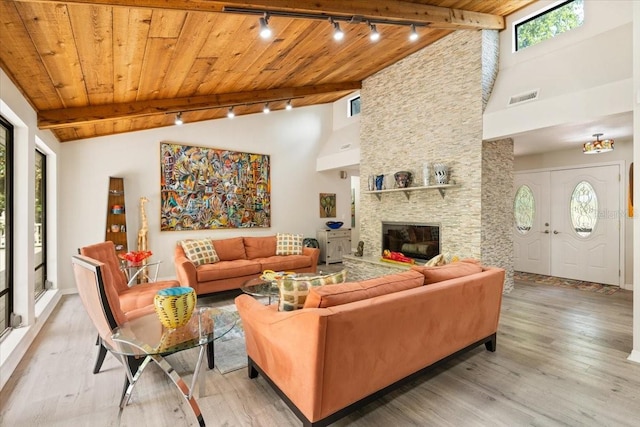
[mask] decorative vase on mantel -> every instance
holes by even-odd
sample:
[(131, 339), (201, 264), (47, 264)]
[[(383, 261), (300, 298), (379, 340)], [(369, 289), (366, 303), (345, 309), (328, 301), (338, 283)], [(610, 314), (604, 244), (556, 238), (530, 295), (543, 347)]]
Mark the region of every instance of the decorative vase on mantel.
[(378, 191), (383, 189), (384, 179), (384, 174), (380, 174), (382, 175), (376, 175), (375, 180), (375, 186)]
[(412, 176), (411, 172), (405, 171), (399, 171), (394, 174), (394, 176), (396, 183), (396, 187), (399, 188), (405, 188), (410, 187), (410, 186), (412, 182)]
[(437, 163), (433, 165), (434, 172), (435, 182), (440, 185), (448, 183), (449, 179), (448, 172), (449, 174), (448, 166), (445, 165), (441, 163)]

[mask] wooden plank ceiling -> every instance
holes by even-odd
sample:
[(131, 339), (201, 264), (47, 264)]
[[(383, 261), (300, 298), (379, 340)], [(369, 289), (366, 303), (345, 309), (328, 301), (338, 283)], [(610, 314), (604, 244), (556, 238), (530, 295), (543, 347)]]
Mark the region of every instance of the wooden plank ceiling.
[[(229, 105), (239, 115), (259, 112), (268, 100), (272, 109), (282, 109), (290, 98), (295, 107), (332, 102), (359, 88), (365, 78), (456, 30), (471, 31), (486, 28), (500, 29), (504, 27), (504, 17), (535, 0), (425, 0), (389, 1), (385, 0), (337, 1), (298, 0), (294, 1), (134, 0), (63, 1), (47, 0), (0, 0), (0, 66), (17, 85), (38, 113), (39, 127), (52, 130), (61, 142), (172, 125), (178, 111), (186, 123), (225, 117)], [(258, 15), (224, 12), (230, 7), (273, 11), (268, 21), (274, 35), (266, 41), (258, 36)], [(420, 37), (415, 43), (408, 40), (408, 25), (376, 24), (382, 38), (376, 42), (369, 41), (367, 19), (417, 24)], [(333, 40), (328, 16), (335, 16), (346, 35), (340, 43)], [(277, 12), (321, 14), (323, 19), (277, 16)]]

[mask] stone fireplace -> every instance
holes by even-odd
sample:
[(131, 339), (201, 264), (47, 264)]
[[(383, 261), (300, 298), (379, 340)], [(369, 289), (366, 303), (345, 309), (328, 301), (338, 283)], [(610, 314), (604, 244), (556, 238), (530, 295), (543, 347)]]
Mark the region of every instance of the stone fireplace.
[[(513, 275), (511, 227), (512, 221), (511, 203), (513, 150), (511, 140), (483, 142), (483, 109), (497, 72), (497, 31), (456, 31), (427, 47), (388, 67), (363, 81), (362, 93), (360, 177), (384, 174), (386, 182), (393, 182), (393, 174), (398, 171), (410, 171), (414, 177), (414, 186), (423, 182), (423, 164), (443, 163), (449, 167), (450, 183), (457, 184), (442, 194), (437, 191), (392, 192), (381, 194), (367, 193), (367, 179), (361, 179), (360, 216), (360, 231), (364, 246), (364, 256), (378, 260), (384, 246), (382, 223), (439, 224), (438, 251), (462, 258), (469, 257), (480, 259), (484, 264), (500, 266), (507, 270), (506, 291), (512, 287)], [(426, 250), (425, 246), (413, 249)], [(435, 183), (433, 175), (429, 182)]]

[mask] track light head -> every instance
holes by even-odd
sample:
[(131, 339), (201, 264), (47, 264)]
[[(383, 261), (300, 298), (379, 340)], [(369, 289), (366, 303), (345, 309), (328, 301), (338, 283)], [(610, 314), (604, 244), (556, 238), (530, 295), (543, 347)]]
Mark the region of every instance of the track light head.
[(229, 107), (227, 114), (227, 116), (230, 120), (231, 119), (235, 117), (234, 108), (235, 107)]
[(290, 99), (289, 102), (288, 100), (285, 108), (287, 109), (285, 110), (292, 110), (293, 106), (292, 107), (292, 103)]
[(419, 35), (414, 24), (412, 24), (410, 28), (410, 32), (409, 39), (411, 41), (416, 41), (419, 37)]
[(184, 125), (183, 124), (184, 122), (181, 116), (181, 112), (178, 112), (175, 118), (174, 124), (178, 126)]
[(330, 22), (333, 26), (334, 27), (334, 31), (333, 36), (334, 40), (339, 41), (343, 39), (344, 37), (344, 33), (341, 29), (338, 22), (336, 22), (331, 18), (330, 17)]
[(269, 103), (265, 103), (265, 105), (263, 109), (263, 113), (266, 114), (268, 114), (270, 112)]
[(376, 40), (377, 42), (380, 38), (380, 36), (379, 32), (378, 32), (375, 24), (370, 24), (370, 31), (371, 29), (370, 36), (370, 40), (375, 42)]
[(267, 39), (272, 36), (272, 31), (269, 27), (268, 24), (269, 16), (266, 12), (263, 17), (259, 18), (260, 35), (262, 39)]

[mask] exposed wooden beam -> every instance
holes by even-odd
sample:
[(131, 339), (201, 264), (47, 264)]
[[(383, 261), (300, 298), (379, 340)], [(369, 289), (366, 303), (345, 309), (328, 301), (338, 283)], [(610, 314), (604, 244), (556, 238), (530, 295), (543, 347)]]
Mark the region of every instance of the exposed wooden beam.
[(231, 7), (253, 9), (266, 9), (274, 11), (316, 14), (336, 15), (366, 19), (380, 19), (401, 22), (409, 22), (446, 29), (505, 29), (504, 18), (500, 16), (460, 9), (456, 9), (404, 1), (382, 0), (361, 0), (343, 1), (321, 0), (253, 0), (249, 1), (233, 0), (220, 1), (215, 0), (53, 0), (17, 0), (24, 2), (91, 4), (140, 8), (174, 9), (188, 11), (223, 12), (225, 6)]
[(46, 110), (38, 112), (38, 128), (43, 129), (57, 129), (97, 123), (110, 120), (148, 116), (160, 114), (183, 112), (269, 102), (299, 98), (307, 96), (329, 93), (354, 91), (361, 88), (361, 82), (346, 82), (340, 83), (299, 87), (281, 88), (243, 92), (230, 93), (180, 98), (155, 100), (72, 108)]

